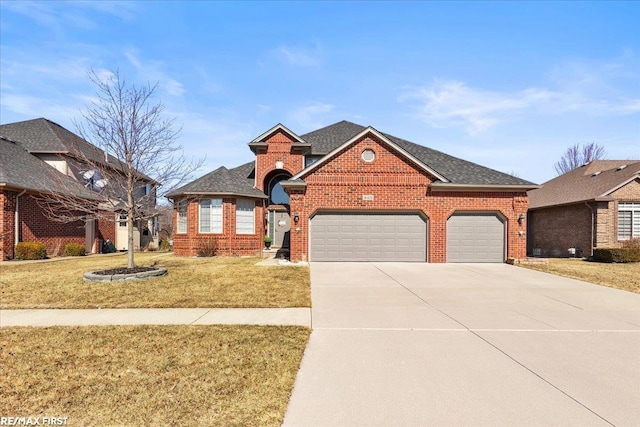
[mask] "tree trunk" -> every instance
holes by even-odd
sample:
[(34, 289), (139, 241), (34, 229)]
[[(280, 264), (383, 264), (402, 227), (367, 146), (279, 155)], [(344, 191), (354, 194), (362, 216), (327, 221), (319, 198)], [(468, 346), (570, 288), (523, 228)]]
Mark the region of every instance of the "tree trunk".
[(135, 268), (134, 259), (134, 210), (132, 205), (130, 205), (127, 210), (128, 213), (127, 218), (128, 240), (128, 263), (127, 268)]

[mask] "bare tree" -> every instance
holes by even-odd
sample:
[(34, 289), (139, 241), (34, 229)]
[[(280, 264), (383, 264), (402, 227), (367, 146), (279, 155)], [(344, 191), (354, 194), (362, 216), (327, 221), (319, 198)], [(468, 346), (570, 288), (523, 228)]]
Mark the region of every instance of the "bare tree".
[(594, 160), (598, 160), (604, 158), (606, 154), (605, 148), (594, 142), (582, 145), (576, 144), (568, 148), (559, 161), (554, 164), (554, 168), (559, 176)]
[[(159, 85), (149, 83), (139, 86), (128, 84), (117, 70), (107, 76), (91, 71), (89, 76), (97, 89), (97, 97), (82, 113), (82, 121), (73, 120), (79, 136), (70, 156), (78, 161), (71, 164), (74, 174), (83, 176), (89, 187), (102, 196), (100, 211), (96, 211), (95, 204), (83, 202), (83, 198), (55, 197), (55, 203), (48, 202), (50, 217), (65, 212), (65, 217), (56, 218), (62, 221), (70, 221), (69, 212), (84, 215), (83, 219), (99, 217), (116, 221), (116, 211), (127, 215), (128, 247), (127, 268), (134, 268), (134, 222), (156, 216), (155, 206), (156, 198), (162, 196), (191, 177), (192, 173), (203, 164), (204, 160), (190, 160), (182, 154), (182, 147), (175, 142), (180, 131), (174, 129), (174, 120), (165, 118), (163, 104), (151, 102)], [(87, 141), (101, 148), (101, 151), (92, 146)]]

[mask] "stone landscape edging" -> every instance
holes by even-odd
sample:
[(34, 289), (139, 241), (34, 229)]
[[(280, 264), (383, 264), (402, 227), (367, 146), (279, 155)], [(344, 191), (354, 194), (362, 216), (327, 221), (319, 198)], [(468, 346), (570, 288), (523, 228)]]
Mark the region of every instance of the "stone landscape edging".
[(96, 274), (96, 272), (88, 272), (83, 275), (83, 280), (89, 282), (103, 282), (108, 283), (113, 282), (135, 280), (146, 280), (151, 278), (163, 276), (167, 274), (167, 268), (158, 268), (154, 270), (136, 273), (107, 275), (101, 274)]

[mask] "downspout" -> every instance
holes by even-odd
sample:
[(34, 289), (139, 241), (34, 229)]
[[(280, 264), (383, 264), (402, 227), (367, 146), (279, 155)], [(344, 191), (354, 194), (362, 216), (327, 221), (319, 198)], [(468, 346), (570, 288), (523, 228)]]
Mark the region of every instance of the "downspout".
[(586, 202), (583, 203), (590, 209), (591, 213), (591, 235), (590, 250), (590, 254), (591, 258), (593, 256), (594, 238), (595, 218), (595, 215), (593, 207), (592, 207)]
[(23, 191), (16, 196), (16, 201), (14, 217), (14, 250), (13, 257), (15, 257), (15, 247), (16, 249), (18, 242), (19, 244), (20, 229), (20, 225), (19, 220), (20, 217), (19, 212), (19, 198), (26, 193), (27, 189), (23, 189)]

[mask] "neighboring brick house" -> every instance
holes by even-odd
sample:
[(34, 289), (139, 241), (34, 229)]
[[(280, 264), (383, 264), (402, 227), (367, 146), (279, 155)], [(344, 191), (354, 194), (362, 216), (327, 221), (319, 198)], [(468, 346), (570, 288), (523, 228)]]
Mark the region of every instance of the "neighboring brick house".
[[(10, 246), (5, 243), (9, 238), (15, 245), (18, 241), (41, 240), (46, 243), (49, 255), (59, 255), (65, 243), (69, 241), (87, 242), (87, 251), (96, 251), (101, 250), (92, 239), (111, 240), (120, 251), (128, 248), (126, 218), (116, 204), (118, 198), (100, 204), (101, 218), (94, 221), (85, 229), (78, 224), (62, 224), (48, 219), (40, 206), (32, 200), (41, 185), (39, 181), (43, 174), (49, 177), (51, 188), (45, 188), (51, 192), (61, 191), (61, 185), (73, 193), (78, 188), (85, 190), (96, 182), (95, 176), (87, 179), (87, 173), (98, 164), (103, 174), (109, 172), (110, 185), (100, 192), (103, 197), (118, 187), (112, 182), (122, 176), (122, 166), (118, 159), (108, 154), (61, 126), (47, 119), (41, 118), (32, 120), (0, 125), (0, 135), (6, 141), (17, 142), (32, 157), (38, 162), (29, 162), (29, 168), (22, 163), (17, 163), (5, 153), (0, 164), (1, 172), (6, 173), (10, 169), (23, 179), (12, 183), (0, 182), (0, 191), (3, 195), (2, 208), (6, 219), (13, 208), (10, 201), (27, 189), (25, 196), (18, 198), (24, 209), (17, 235), (15, 227), (10, 230), (3, 228), (3, 236), (11, 235), (2, 241), (7, 251)], [(154, 219), (138, 221), (134, 233), (134, 245), (137, 250), (149, 244), (157, 244), (157, 232)], [(143, 184), (137, 190), (140, 196), (147, 195), (149, 210), (155, 208), (155, 187), (157, 183), (150, 178), (143, 176)], [(69, 187), (61, 181), (60, 175), (65, 175), (79, 185)], [(3, 259), (12, 254), (12, 250), (3, 254)], [(12, 149), (13, 155), (25, 157)], [(36, 166), (44, 171), (35, 171)], [(64, 229), (64, 232), (54, 231)]]
[(232, 169), (222, 167), (170, 193), (175, 213), (173, 241), (176, 255), (194, 256), (201, 246), (214, 239), (222, 255), (255, 255), (260, 253), (264, 235), (272, 237), (274, 246), (289, 249), (291, 261), (385, 261), (450, 262), (503, 262), (508, 258), (520, 259), (526, 256), (525, 216), (528, 208), (527, 191), (538, 186), (532, 183), (354, 123), (343, 121), (300, 136), (279, 124), (247, 144), (256, 156), (254, 161)]
[(590, 256), (594, 247), (619, 247), (622, 241), (640, 237), (640, 160), (595, 160), (542, 184), (541, 188), (529, 191), (530, 204), (528, 215), (528, 254), (535, 256), (549, 256), (556, 257), (575, 256)]
[[(41, 241), (46, 245), (48, 255), (60, 255), (66, 243), (79, 243), (85, 245), (90, 252), (94, 243), (94, 237), (97, 233), (98, 238), (103, 238), (94, 222), (77, 221), (66, 223), (50, 221), (41, 207), (42, 195), (54, 193), (81, 197), (97, 211), (100, 198), (81, 184), (49, 167), (43, 161), (27, 152), (21, 144), (0, 137), (0, 260), (13, 259), (15, 244), (21, 241)], [(54, 178), (53, 173), (60, 176)]]

